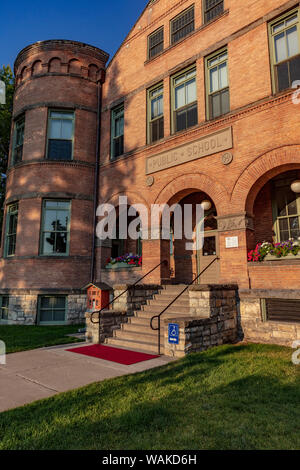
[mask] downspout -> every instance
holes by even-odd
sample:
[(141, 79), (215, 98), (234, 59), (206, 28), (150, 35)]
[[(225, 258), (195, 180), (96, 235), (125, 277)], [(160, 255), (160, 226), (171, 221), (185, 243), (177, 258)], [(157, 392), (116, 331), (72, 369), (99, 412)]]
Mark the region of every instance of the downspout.
[(102, 70), (100, 78), (98, 82), (97, 99), (98, 104), (97, 109), (97, 121), (96, 130), (97, 134), (96, 141), (96, 165), (95, 169), (94, 190), (94, 197), (93, 216), (94, 214), (93, 222), (92, 245), (92, 255), (90, 277), (92, 284), (95, 280), (95, 273), (96, 239), (96, 214), (98, 201), (99, 189), (99, 182), (100, 170), (99, 166), (100, 162), (100, 155), (101, 133), (101, 119), (102, 97), (102, 86), (104, 82), (105, 76), (104, 70)]

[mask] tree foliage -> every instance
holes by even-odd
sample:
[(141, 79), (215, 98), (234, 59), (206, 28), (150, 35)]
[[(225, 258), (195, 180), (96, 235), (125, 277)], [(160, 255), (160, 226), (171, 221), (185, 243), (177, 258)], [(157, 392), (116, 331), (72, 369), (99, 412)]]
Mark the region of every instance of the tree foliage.
[(6, 105), (0, 105), (0, 171), (1, 175), (0, 190), (0, 241), (1, 239), (1, 234), (3, 214), (3, 208), (5, 193), (6, 174), (7, 170), (8, 159), (10, 142), (10, 135), (12, 115), (13, 104), (14, 84), (14, 79), (12, 71), (9, 65), (0, 68), (0, 80), (4, 81), (6, 85)]

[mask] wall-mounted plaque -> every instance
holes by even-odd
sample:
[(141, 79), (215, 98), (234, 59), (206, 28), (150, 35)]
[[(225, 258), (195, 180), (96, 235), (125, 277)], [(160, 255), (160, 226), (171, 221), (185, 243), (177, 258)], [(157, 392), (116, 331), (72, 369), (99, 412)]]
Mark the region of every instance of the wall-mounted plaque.
[(239, 246), (239, 241), (238, 237), (228, 237), (225, 239), (226, 247), (227, 249), (232, 248), (238, 248)]
[(189, 143), (155, 156), (148, 157), (146, 161), (146, 174), (150, 174), (172, 167), (207, 156), (233, 148), (232, 128), (228, 127), (213, 134), (211, 134), (193, 142)]

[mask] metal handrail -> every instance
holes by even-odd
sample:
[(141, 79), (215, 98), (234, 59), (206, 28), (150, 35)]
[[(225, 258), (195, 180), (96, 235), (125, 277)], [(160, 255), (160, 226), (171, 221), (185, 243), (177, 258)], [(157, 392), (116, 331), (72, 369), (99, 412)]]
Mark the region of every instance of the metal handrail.
[[(153, 331), (158, 331), (158, 355), (160, 355), (160, 351), (161, 349), (160, 345), (161, 327), (161, 317), (178, 298), (188, 290), (190, 286), (196, 282), (199, 278), (215, 261), (219, 260), (219, 257), (215, 257), (213, 261), (207, 265), (197, 276), (197, 277), (192, 280), (183, 290), (183, 291), (176, 296), (168, 305), (168, 306), (163, 309), (161, 313), (152, 317), (150, 321), (150, 326)], [(153, 327), (153, 320), (157, 318), (158, 320), (158, 326), (157, 328)]]
[[(95, 311), (91, 313), (91, 323), (96, 324), (100, 324), (100, 319), (101, 313), (105, 310), (113, 303), (119, 298), (140, 282), (159, 267), (164, 264), (165, 265), (169, 264), (167, 260), (164, 260), (161, 262), (153, 268), (142, 277), (139, 279), (133, 284), (127, 287), (127, 289), (122, 292), (122, 293), (110, 300), (108, 304), (100, 310)], [(98, 321), (93, 321), (93, 316), (97, 313), (99, 313), (99, 316)]]

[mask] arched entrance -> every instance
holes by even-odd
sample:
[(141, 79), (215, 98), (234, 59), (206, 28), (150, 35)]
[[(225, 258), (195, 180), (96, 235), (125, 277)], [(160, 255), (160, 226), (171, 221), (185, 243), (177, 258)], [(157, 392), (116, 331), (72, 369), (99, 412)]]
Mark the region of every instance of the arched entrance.
[[(199, 275), (213, 260), (219, 254), (219, 245), (217, 221), (217, 211), (214, 203), (210, 197), (205, 193), (200, 191), (191, 190), (190, 194), (185, 196), (179, 195), (176, 199), (182, 210), (182, 224), (184, 221), (184, 214), (188, 205), (191, 209), (192, 219), (189, 223), (193, 233), (192, 239), (187, 237), (186, 230), (183, 230), (181, 239), (176, 238), (176, 234), (174, 228), (174, 214), (171, 220), (170, 247), (170, 276), (173, 283), (189, 283)], [(219, 281), (219, 261), (215, 261), (202, 275), (197, 282), (203, 284), (211, 283), (216, 285)], [(197, 221), (196, 215), (197, 205), (201, 205), (205, 202), (204, 220)], [(171, 203), (174, 204), (174, 197)], [(201, 236), (201, 231), (204, 232)]]

